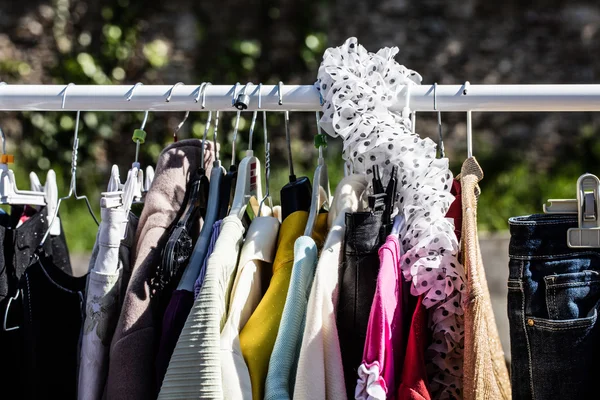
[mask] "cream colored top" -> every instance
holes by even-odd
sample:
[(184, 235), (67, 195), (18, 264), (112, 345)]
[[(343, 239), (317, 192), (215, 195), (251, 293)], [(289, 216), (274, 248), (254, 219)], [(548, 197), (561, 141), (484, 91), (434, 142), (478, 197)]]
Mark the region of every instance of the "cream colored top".
[(223, 385), (223, 398), (229, 400), (252, 399), (252, 390), (249, 372), (240, 348), (239, 333), (255, 310), (267, 288), (272, 272), (272, 263), (275, 256), (276, 246), (280, 223), (277, 218), (269, 216), (256, 217), (249, 227), (245, 242), (242, 249), (236, 277), (232, 289), (228, 317), (221, 333), (220, 342), (221, 372)]

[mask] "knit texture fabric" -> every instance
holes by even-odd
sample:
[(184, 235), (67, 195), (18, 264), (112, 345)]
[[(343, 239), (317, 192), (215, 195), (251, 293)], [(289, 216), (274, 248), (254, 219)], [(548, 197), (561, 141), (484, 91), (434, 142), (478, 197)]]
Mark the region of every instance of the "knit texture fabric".
[(483, 172), (475, 158), (471, 157), (464, 162), (461, 171), (463, 219), (463, 263), (467, 277), (467, 295), (464, 301), (465, 323), (464, 376), (463, 384), (465, 400), (510, 399), (511, 395), (510, 381), (491, 304), (490, 296), (477, 237), (477, 199), (479, 192), (478, 182), (483, 178)]
[(315, 240), (307, 236), (302, 236), (295, 241), (294, 248), (294, 262), (291, 279), (275, 345), (270, 359), (265, 388), (265, 400), (292, 399), (300, 350), (306, 319), (306, 311), (317, 262), (318, 250), (321, 246), (327, 232), (327, 214), (320, 214), (317, 218), (314, 231)]
[(220, 357), (220, 331), (224, 324), (228, 307), (229, 296), (245, 231), (242, 223), (237, 216), (227, 216), (222, 222), (221, 232), (213, 252), (208, 261), (206, 276), (199, 295), (194, 304), (181, 333), (167, 370), (158, 399), (223, 399)]
[(263, 399), (265, 382), (268, 370), (269, 362), (276, 339), (290, 283), (294, 258), (294, 243), (302, 234), (307, 223), (308, 215), (307, 211), (296, 211), (288, 216), (283, 222), (280, 229), (276, 254), (273, 266), (273, 275), (268, 288), (263, 298), (239, 335), (241, 349), (248, 368), (251, 380), (253, 399)]

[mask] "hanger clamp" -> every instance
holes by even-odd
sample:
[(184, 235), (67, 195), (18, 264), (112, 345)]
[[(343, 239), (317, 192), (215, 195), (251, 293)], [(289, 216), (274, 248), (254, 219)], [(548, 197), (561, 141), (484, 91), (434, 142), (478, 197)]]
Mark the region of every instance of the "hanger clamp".
[(548, 214), (577, 214), (578, 218), (578, 227), (568, 229), (567, 234), (567, 243), (570, 248), (600, 248), (600, 217), (599, 213), (600, 199), (600, 179), (595, 175), (587, 173), (580, 176), (577, 182), (577, 199), (552, 199), (548, 200), (549, 205), (544, 205), (544, 212)]

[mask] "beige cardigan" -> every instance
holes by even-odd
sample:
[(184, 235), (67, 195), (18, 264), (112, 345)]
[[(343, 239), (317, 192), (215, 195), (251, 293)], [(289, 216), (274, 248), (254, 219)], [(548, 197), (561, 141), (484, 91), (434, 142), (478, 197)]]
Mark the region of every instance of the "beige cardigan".
[(464, 375), (463, 380), (464, 400), (511, 399), (510, 381), (491, 304), (490, 296), (482, 261), (477, 234), (477, 199), (479, 192), (478, 182), (483, 178), (483, 172), (475, 158), (471, 157), (464, 162), (461, 171), (462, 206), (463, 210), (463, 222), (462, 237), (464, 265), (467, 277), (467, 292), (464, 302), (465, 322)]
[[(115, 333), (110, 348), (108, 380), (105, 395), (109, 399), (145, 400), (155, 398), (157, 392), (154, 363), (156, 339), (155, 323), (150, 303), (148, 278), (160, 262), (162, 249), (168, 239), (169, 228), (174, 221), (182, 205), (189, 177), (199, 166), (202, 140), (190, 139), (177, 142), (164, 149), (158, 160), (154, 179), (145, 201), (136, 234), (136, 243), (132, 261), (133, 267), (132, 273)], [(212, 166), (213, 153), (211, 144), (207, 142), (204, 154), (204, 166), (208, 177)]]

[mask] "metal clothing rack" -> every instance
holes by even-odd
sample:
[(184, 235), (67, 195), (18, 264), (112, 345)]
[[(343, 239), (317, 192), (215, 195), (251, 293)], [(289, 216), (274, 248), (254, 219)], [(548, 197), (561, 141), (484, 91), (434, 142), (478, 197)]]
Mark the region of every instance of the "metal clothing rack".
[[(115, 85), (13, 85), (2, 82), (0, 86), (0, 111), (139, 111), (167, 112), (182, 111), (221, 111), (234, 110), (233, 99), (243, 90), (244, 85), (207, 85), (202, 93), (202, 85)], [(400, 92), (392, 110), (401, 112), (408, 99), (410, 109), (416, 112), (440, 111), (445, 112), (549, 112), (600, 111), (600, 84), (544, 85), (479, 85), (466, 83), (462, 85), (434, 85), (428, 85), (412, 86), (408, 94), (406, 88)], [(278, 85), (249, 85), (246, 94), (250, 97), (246, 111), (262, 110), (269, 111), (320, 111), (320, 95), (313, 85), (281, 85), (279, 93)], [(259, 108), (259, 93), (261, 102)]]

